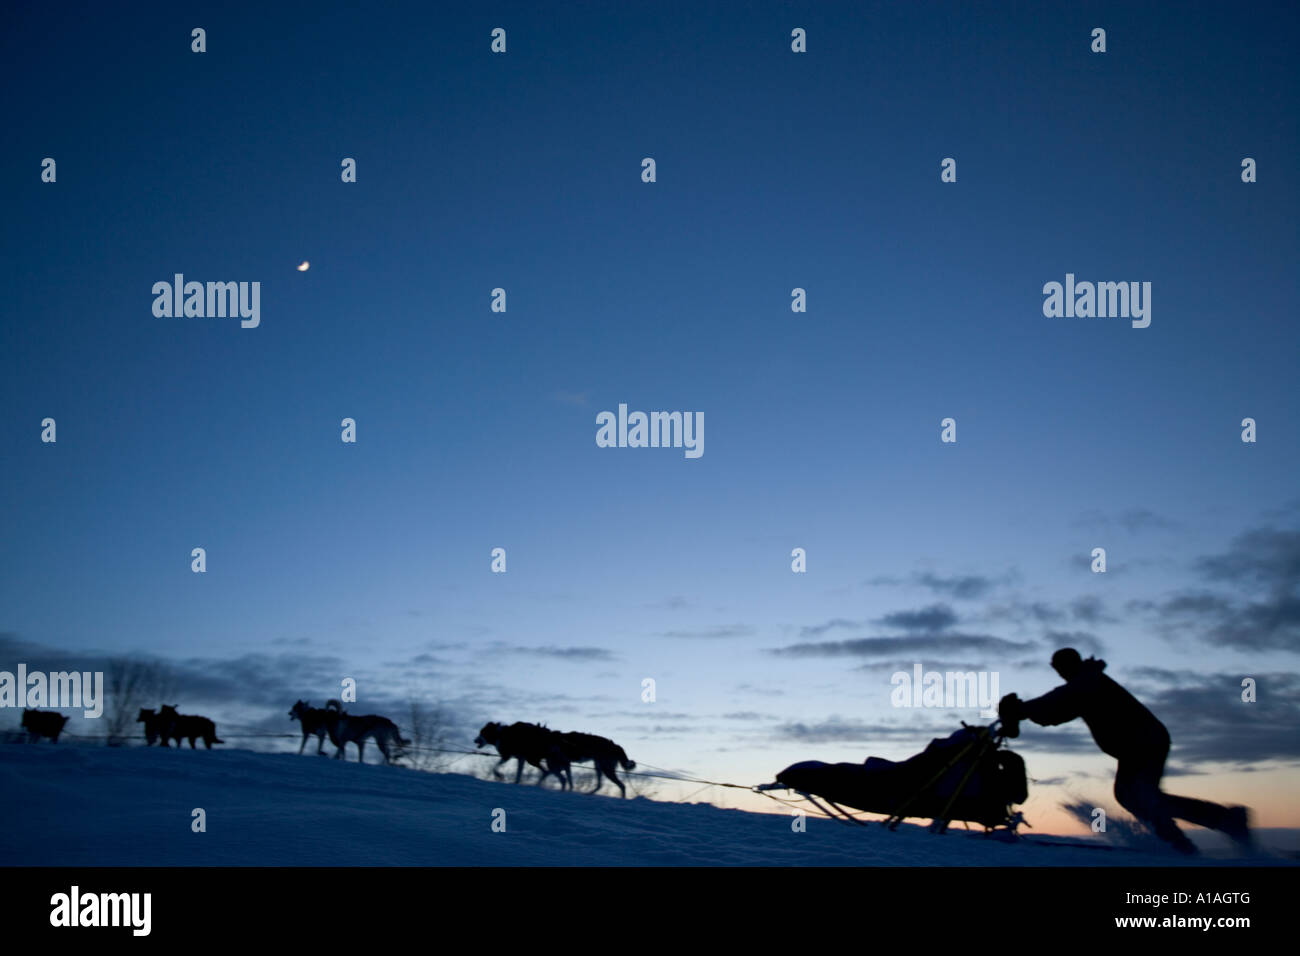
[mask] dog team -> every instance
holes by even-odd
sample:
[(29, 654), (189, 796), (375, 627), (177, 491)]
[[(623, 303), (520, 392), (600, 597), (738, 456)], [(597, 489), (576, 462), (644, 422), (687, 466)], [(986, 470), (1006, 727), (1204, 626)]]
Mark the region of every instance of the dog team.
[[(636, 766), (621, 747), (607, 738), (584, 733), (562, 733), (539, 725), (519, 722), (508, 726), (490, 721), (481, 730), (474, 743), (480, 748), (489, 745), (495, 747), (500, 758), (492, 773), (498, 779), (503, 779), (497, 769), (511, 759), (518, 759), (515, 783), (519, 783), (526, 762), (541, 771), (539, 785), (552, 774), (560, 781), (561, 789), (572, 789), (571, 764), (591, 761), (596, 771), (596, 793), (607, 778), (626, 796), (625, 786), (616, 774), (617, 765), (630, 772)], [(330, 699), (324, 708), (314, 708), (307, 701), (298, 700), (289, 712), (289, 718), (299, 721), (302, 734), (299, 755), (303, 752), (310, 738), (314, 736), (318, 739), (318, 754), (324, 754), (324, 739), (327, 734), (336, 748), (335, 759), (343, 758), (345, 743), (355, 742), (362, 761), (366, 737), (373, 739), (387, 762), (391, 762), (393, 745), (407, 746), (411, 742), (401, 737), (397, 726), (389, 719), (377, 715), (353, 716), (344, 711), (339, 701)]]
[[(636, 765), (620, 746), (607, 738), (585, 733), (556, 731), (541, 725), (519, 722), (509, 725), (490, 722), (481, 729), (475, 741), (476, 747), (494, 746), (500, 758), (492, 772), (497, 779), (504, 779), (498, 769), (512, 759), (517, 760), (515, 783), (520, 783), (525, 763), (540, 770), (539, 786), (552, 774), (559, 780), (561, 789), (573, 789), (571, 764), (591, 761), (596, 771), (596, 793), (608, 778), (626, 797), (626, 788), (616, 773), (617, 766), (630, 772)], [(301, 725), (302, 739), (299, 755), (313, 735), (318, 739), (318, 754), (323, 754), (326, 734), (336, 748), (335, 759), (343, 758), (347, 742), (356, 743), (359, 761), (363, 761), (366, 739), (372, 739), (383, 755), (385, 763), (391, 763), (398, 748), (409, 745), (394, 722), (380, 715), (349, 715), (338, 700), (330, 699), (324, 708), (314, 708), (306, 700), (298, 700), (288, 714)], [(207, 717), (179, 713), (174, 705), (162, 705), (159, 710), (141, 708), (136, 723), (142, 723), (147, 746), (160, 741), (163, 748), (188, 738), (192, 750), (200, 738), (207, 748), (225, 742), (217, 737), (215, 723)], [(57, 713), (24, 709), (21, 725), (32, 743), (45, 736), (56, 743), (69, 717)]]
[[(179, 748), (182, 739), (188, 739), (192, 749), (196, 749), (196, 741), (201, 738), (209, 750), (214, 743), (224, 743), (216, 734), (214, 722), (205, 717), (179, 714), (174, 705), (163, 705), (160, 710), (141, 709), (136, 722), (144, 723), (147, 744), (151, 745), (160, 739), (163, 747), (168, 747), (168, 740), (174, 740)], [(24, 709), (21, 722), (22, 729), (27, 731), (29, 742), (35, 743), (43, 736), (56, 743), (69, 717), (56, 712)]]

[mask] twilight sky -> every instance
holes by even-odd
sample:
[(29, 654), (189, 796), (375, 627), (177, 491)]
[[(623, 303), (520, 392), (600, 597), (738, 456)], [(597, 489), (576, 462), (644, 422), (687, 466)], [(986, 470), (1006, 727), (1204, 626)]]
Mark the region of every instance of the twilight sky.
[[(997, 671), (1001, 693), (1039, 694), (1055, 684), (1049, 654), (1066, 643), (1097, 654), (1172, 730), (1171, 790), (1255, 806), (1260, 826), (1300, 826), (1300, 511), (1297, 426), (1296, 10), (1188, 3), (1177, 16), (1110, 3), (1055, 13), (1035, 5), (692, 3), (473, 8), (408, 3), (363, 15), (337, 5), (261, 5), (240, 13), (162, 4), (67, 13), (34, 6), (3, 11), (3, 347), (0, 351), (0, 669), (137, 652), (173, 662), (185, 706), (238, 724), (294, 731), (284, 714), (295, 699), (336, 697), (341, 677), (358, 679), (361, 709), (398, 714), (407, 699), (442, 700), (469, 741), (485, 719), (540, 721), (615, 737), (636, 760), (717, 780), (758, 784), (795, 759), (903, 758), (978, 712), (890, 707), (890, 674), (913, 667)], [(1026, 814), (1041, 830), (1071, 828), (1055, 805), (1074, 796), (1112, 806), (1111, 769), (1080, 725), (1027, 732), (1018, 745), (1035, 780)], [(153, 316), (151, 286), (178, 273), (193, 281), (260, 281), (262, 322)], [(704, 413), (705, 451), (596, 447), (596, 415), (619, 407)], [(1080, 280), (1152, 283), (1151, 322), (1043, 316), (1043, 286)], [(1244, 676), (1258, 680), (1258, 703), (1239, 700)], [(1107, 548), (1107, 573), (1089, 570), (1092, 548)], [(808, 53), (790, 52), (792, 28), (807, 30)], [(507, 30), (507, 53), (490, 53), (492, 28)], [(207, 573), (190, 572), (192, 548), (207, 549)], [(207, 53), (191, 53), (191, 28), (207, 30)], [(342, 158), (356, 158), (357, 183), (340, 182)], [(943, 418), (957, 420), (957, 443), (939, 441)], [(807, 574), (791, 573), (794, 547), (807, 549)], [(944, 157), (957, 160), (957, 183), (939, 181)], [(490, 572), (494, 547), (507, 549), (507, 573)], [(1242, 158), (1257, 160), (1258, 182), (1241, 182)], [(57, 420), (57, 444), (40, 441), (43, 418)], [(344, 417), (357, 420), (357, 443), (339, 440)], [(1242, 418), (1258, 422), (1258, 442), (1241, 442)], [(790, 311), (793, 288), (807, 290), (807, 313)], [(1107, 29), (1107, 53), (1089, 52), (1097, 26)], [(697, 797), (759, 808), (727, 791)], [(57, 182), (41, 182), (43, 158), (57, 160)], [(642, 158), (656, 160), (657, 182), (641, 182)], [(507, 290), (507, 312), (489, 310), (495, 287)]]

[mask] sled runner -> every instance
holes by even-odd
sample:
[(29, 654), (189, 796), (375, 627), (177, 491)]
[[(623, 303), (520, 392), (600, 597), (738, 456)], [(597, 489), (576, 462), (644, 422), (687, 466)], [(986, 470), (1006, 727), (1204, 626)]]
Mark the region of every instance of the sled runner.
[(776, 775), (776, 784), (763, 785), (762, 790), (780, 787), (799, 792), (820, 808), (817, 796), (851, 820), (857, 821), (842, 808), (889, 815), (886, 823), (892, 830), (907, 817), (930, 817), (933, 821), (931, 829), (942, 833), (953, 820), (975, 822), (989, 828), (1005, 826), (1013, 831), (1024, 819), (1011, 807), (1028, 799), (1024, 761), (1016, 754), (1002, 747), (1005, 737), (1016, 734), (1003, 732), (999, 720), (986, 727), (965, 725), (947, 738), (933, 739), (924, 751), (900, 763), (871, 756), (862, 764), (807, 761), (793, 764)]

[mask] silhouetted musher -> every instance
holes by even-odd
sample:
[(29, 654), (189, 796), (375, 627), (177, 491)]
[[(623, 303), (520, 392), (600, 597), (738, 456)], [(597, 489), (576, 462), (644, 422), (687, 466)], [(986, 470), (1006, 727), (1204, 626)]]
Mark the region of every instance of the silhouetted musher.
[(1223, 832), (1247, 848), (1251, 848), (1246, 807), (1226, 807), (1207, 801), (1167, 794), (1158, 789), (1171, 743), (1168, 730), (1149, 710), (1119, 684), (1104, 674), (1105, 662), (1091, 657), (1083, 661), (1076, 649), (1066, 647), (1055, 652), (1050, 664), (1067, 683), (1035, 699), (1023, 702), (1014, 694), (1005, 695), (998, 708), (1004, 723), (1027, 719), (1044, 726), (1058, 725), (1082, 717), (1100, 749), (1118, 760), (1114, 791), (1117, 802), (1183, 853), (1196, 854), (1196, 847), (1174, 822), (1174, 818)]

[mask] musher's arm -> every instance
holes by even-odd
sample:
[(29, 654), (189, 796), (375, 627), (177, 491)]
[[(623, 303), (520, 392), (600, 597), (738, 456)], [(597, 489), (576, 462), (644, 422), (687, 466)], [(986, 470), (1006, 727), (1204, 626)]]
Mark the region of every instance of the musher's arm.
[(1066, 684), (1032, 700), (1020, 702), (1019, 716), (1044, 726), (1053, 726), (1068, 722), (1082, 716), (1078, 692)]

